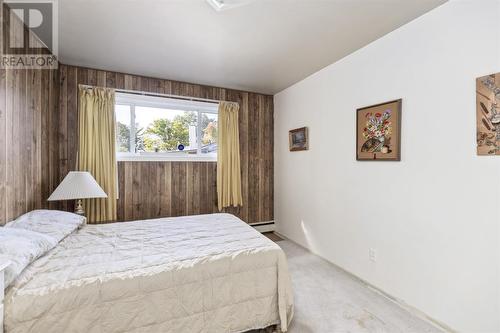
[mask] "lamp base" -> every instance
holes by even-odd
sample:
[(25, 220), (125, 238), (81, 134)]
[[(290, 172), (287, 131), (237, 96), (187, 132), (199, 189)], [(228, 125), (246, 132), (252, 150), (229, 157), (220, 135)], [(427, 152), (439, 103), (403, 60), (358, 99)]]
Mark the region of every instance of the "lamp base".
[(79, 199), (76, 201), (74, 213), (83, 216), (85, 216), (85, 212), (83, 208), (82, 201), (83, 200)]

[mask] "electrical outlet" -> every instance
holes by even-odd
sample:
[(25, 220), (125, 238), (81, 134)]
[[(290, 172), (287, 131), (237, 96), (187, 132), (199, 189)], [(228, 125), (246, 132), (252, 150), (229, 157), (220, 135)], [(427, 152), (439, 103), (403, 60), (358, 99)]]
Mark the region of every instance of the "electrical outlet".
[(373, 262), (376, 262), (377, 260), (377, 250), (373, 248), (370, 248), (369, 251), (369, 260)]

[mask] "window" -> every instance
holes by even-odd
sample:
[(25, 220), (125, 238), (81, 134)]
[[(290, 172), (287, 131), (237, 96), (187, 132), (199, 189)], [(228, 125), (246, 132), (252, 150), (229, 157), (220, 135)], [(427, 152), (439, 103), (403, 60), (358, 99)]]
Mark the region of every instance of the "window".
[(116, 119), (116, 133), (117, 155), (118, 160), (217, 160), (217, 144), (218, 104), (213, 103), (183, 100), (162, 97), (117, 93), (115, 109)]

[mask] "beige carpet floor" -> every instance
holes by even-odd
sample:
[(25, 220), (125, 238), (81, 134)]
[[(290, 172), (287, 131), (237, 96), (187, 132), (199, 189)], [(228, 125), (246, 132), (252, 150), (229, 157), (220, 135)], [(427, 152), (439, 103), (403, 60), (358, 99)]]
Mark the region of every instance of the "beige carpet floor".
[(371, 332), (442, 333), (442, 331), (413, 315), (383, 296), (372, 290), (355, 278), (342, 270), (292, 242), (285, 240), (277, 242), (287, 254), (294, 291), (295, 303), (295, 315), (289, 333), (360, 333)]

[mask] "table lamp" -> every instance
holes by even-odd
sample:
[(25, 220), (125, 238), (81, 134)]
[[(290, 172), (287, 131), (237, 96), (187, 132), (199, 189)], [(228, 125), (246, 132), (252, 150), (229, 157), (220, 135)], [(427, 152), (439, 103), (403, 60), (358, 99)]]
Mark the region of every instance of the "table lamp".
[(82, 199), (99, 198), (107, 198), (107, 195), (89, 172), (74, 171), (70, 171), (59, 185), (50, 196), (47, 201), (76, 200), (75, 213), (81, 215), (85, 214), (82, 204)]

